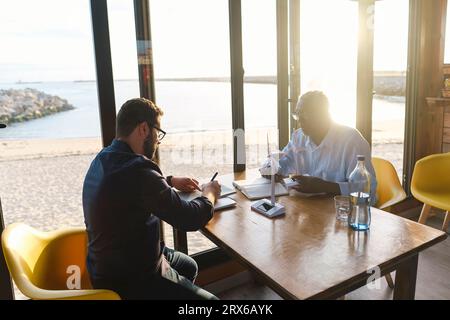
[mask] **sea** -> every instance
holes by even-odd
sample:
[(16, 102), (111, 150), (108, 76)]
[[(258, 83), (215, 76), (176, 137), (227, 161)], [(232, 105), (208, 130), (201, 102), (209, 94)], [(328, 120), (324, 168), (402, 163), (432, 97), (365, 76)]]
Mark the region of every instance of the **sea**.
[[(0, 83), (0, 89), (16, 89), (33, 88), (66, 99), (75, 109), (20, 123), (13, 123), (0, 132), (0, 139), (41, 139), (97, 137), (101, 136), (96, 81), (67, 81), (63, 82), (16, 83)], [(231, 105), (231, 86), (228, 82), (177, 81), (155, 81), (156, 103), (164, 110), (161, 127), (169, 133), (228, 130), (232, 128)], [(260, 128), (277, 128), (277, 87), (273, 84), (244, 83), (244, 89), (245, 129)], [(404, 121), (404, 101), (396, 99), (375, 98), (374, 103), (374, 121), (379, 121), (397, 119)], [(126, 100), (139, 96), (139, 85), (138, 80), (122, 80), (114, 82), (116, 112)]]

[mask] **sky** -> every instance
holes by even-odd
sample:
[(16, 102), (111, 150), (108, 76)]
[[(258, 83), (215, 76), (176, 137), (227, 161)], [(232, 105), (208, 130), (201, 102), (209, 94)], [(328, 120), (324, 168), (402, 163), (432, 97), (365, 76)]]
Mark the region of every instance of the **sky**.
[[(0, 82), (33, 81), (66, 81), (95, 79), (95, 72), (89, 0), (1, 0), (0, 5)], [(150, 4), (155, 70), (156, 77), (181, 77), (228, 76), (230, 68), (229, 55), (228, 0), (150, 0)], [(302, 0), (301, 21), (301, 59), (306, 81), (321, 82), (330, 74), (349, 73), (353, 75), (356, 66), (357, 34), (357, 4), (348, 0)], [(242, 0), (243, 46), (244, 69), (246, 75), (276, 75), (276, 28), (275, 0)], [(385, 0), (377, 2), (375, 9), (375, 51), (374, 70), (390, 70), (401, 71), (406, 69), (408, 17), (408, 0)], [(137, 74), (133, 0), (108, 0), (110, 30), (114, 77), (118, 79), (137, 79)]]

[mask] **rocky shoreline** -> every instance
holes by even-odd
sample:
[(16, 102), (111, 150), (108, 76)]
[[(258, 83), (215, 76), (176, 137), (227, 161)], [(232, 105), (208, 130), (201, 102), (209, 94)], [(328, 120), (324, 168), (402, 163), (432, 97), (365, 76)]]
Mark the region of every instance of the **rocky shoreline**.
[(74, 109), (73, 105), (69, 104), (67, 100), (62, 98), (39, 91), (35, 89), (27, 88), (25, 89), (16, 89), (0, 90), (0, 122), (6, 123), (21, 122), (43, 117), (51, 114)]

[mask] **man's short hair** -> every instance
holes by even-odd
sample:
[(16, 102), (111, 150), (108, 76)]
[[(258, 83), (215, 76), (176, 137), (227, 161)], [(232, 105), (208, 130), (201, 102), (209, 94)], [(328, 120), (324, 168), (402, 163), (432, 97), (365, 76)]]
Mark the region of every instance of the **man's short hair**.
[(326, 95), (321, 91), (309, 91), (300, 97), (296, 108), (298, 112), (300, 107), (306, 105), (310, 106), (314, 106), (314, 108), (318, 108), (322, 111), (324, 111), (328, 112), (329, 108), (329, 101)]
[(123, 104), (117, 116), (116, 125), (116, 137), (128, 137), (136, 127), (139, 123), (146, 122), (150, 125), (155, 125), (158, 118), (163, 115), (163, 111), (151, 101), (145, 98), (136, 98), (127, 101)]

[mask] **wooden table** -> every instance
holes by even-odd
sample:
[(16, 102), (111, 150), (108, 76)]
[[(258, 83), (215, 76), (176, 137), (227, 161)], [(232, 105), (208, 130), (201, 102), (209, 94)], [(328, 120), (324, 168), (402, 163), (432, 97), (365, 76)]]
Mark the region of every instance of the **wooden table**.
[[(419, 253), (424, 250), (446, 239), (445, 233), (418, 223), (372, 208), (372, 222), (370, 232), (356, 232), (335, 219), (334, 200), (330, 197), (307, 198), (293, 194), (278, 199), (286, 208), (286, 215), (275, 219), (269, 219), (249, 209), (252, 202), (239, 192), (230, 197), (237, 201), (237, 207), (215, 213), (213, 218), (202, 231), (204, 235), (254, 272), (270, 287), (285, 299), (335, 299), (367, 284), (367, 280), (378, 266), (382, 276), (396, 269), (394, 299), (414, 299)], [(232, 180), (250, 179), (256, 176), (257, 172), (253, 170), (248, 172), (218, 177), (219, 182), (231, 185)]]

